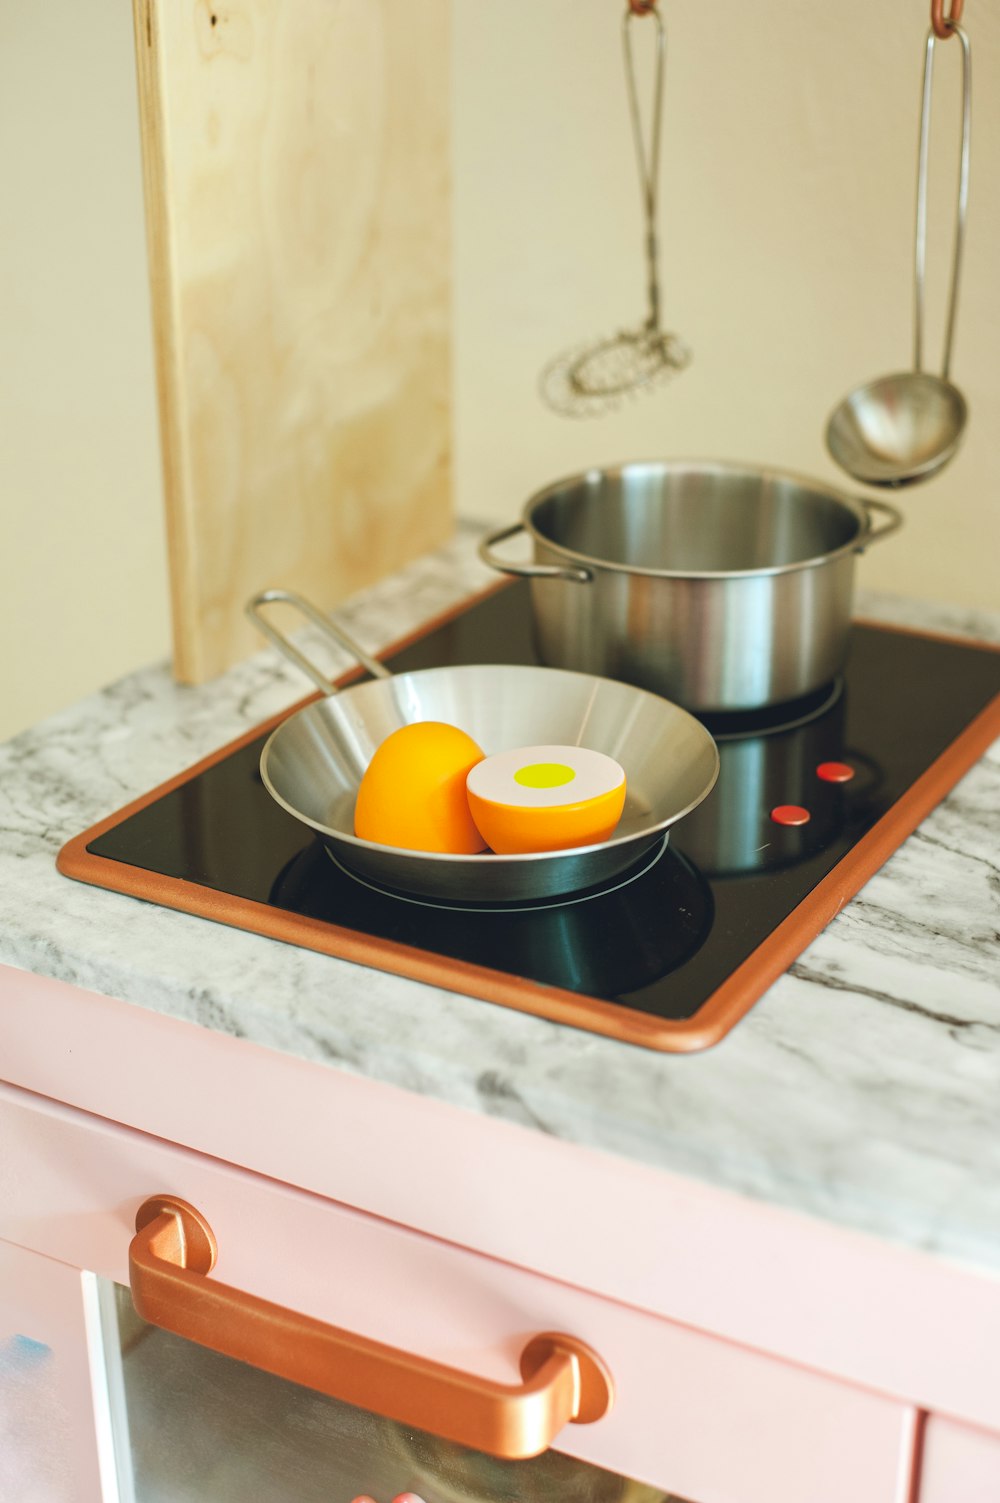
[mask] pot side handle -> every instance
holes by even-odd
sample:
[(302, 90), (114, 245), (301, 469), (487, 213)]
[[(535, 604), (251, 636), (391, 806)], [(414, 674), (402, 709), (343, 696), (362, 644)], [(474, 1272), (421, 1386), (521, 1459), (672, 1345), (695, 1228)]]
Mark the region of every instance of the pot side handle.
[(483, 562), (494, 569), (507, 574), (531, 578), (556, 578), (581, 583), (592, 582), (593, 576), (590, 570), (580, 567), (536, 564), (506, 561), (494, 555), (493, 550), (495, 545), (525, 530), (523, 522), (519, 521), (493, 532), (481, 541), (478, 548), (478, 555)]
[(329, 639), (348, 652), (375, 678), (391, 678), (391, 672), (380, 662), (371, 656), (337, 623), (333, 621), (308, 600), (292, 591), (273, 588), (262, 591), (251, 598), (245, 605), (245, 614), (268, 640), (290, 661), (294, 664), (328, 697), (336, 693), (338, 689), (322, 672), (264, 613), (262, 607), (274, 603), (291, 605), (303, 615)]
[[(868, 526), (856, 549), (858, 553), (864, 552), (871, 543), (882, 539), (898, 529), (902, 525), (903, 517), (901, 512), (893, 506), (883, 501), (859, 496), (858, 501), (864, 510)], [(873, 525), (873, 513), (882, 513), (885, 519), (881, 525)]]

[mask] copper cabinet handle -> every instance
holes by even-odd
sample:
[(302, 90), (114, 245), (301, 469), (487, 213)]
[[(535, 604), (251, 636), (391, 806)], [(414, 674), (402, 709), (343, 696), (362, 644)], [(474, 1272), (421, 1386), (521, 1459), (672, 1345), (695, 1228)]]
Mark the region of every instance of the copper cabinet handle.
[(526, 1458), (545, 1451), (566, 1422), (589, 1423), (609, 1412), (613, 1399), (612, 1379), (601, 1359), (577, 1338), (551, 1332), (534, 1336), (520, 1354), (521, 1385), (506, 1386), (400, 1350), (324, 1323), (208, 1278), (216, 1260), (217, 1245), (209, 1224), (196, 1209), (171, 1195), (148, 1198), (136, 1213), (136, 1234), (129, 1247), (130, 1284), (135, 1309), (145, 1320), (206, 1347), (335, 1398), (502, 1458)]

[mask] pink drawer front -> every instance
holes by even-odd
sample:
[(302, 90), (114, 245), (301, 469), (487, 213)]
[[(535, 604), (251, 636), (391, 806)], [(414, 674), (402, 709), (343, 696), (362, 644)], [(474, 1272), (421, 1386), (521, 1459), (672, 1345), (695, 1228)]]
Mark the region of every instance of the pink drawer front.
[(920, 1503), (1000, 1503), (1000, 1435), (962, 1425), (944, 1417), (931, 1415), (926, 1422), (921, 1470)]
[(0, 1089), (0, 1238), (127, 1284), (127, 1253), (137, 1206), (151, 1194), (170, 1193), (198, 1207), (218, 1237), (219, 1259), (213, 1278), (340, 1328), (497, 1382), (519, 1383), (517, 1357), (533, 1334), (566, 1331), (598, 1351), (614, 1377), (615, 1403), (609, 1414), (591, 1424), (570, 1424), (557, 1435), (556, 1449), (701, 1503), (892, 1503), (909, 1461), (905, 1409), (895, 1401), (496, 1260), (450, 1245), (6, 1086)]

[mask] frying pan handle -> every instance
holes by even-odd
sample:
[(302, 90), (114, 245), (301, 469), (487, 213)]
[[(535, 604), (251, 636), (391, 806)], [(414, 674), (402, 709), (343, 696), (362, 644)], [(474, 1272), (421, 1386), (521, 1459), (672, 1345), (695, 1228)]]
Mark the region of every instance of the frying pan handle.
[(371, 656), (337, 623), (333, 621), (308, 600), (294, 592), (281, 589), (267, 589), (252, 597), (245, 606), (246, 615), (270, 642), (287, 658), (292, 662), (328, 697), (337, 692), (336, 687), (300, 649), (264, 615), (262, 607), (272, 603), (283, 603), (293, 606), (327, 637), (346, 651), (375, 678), (390, 678), (392, 673), (380, 662)]
[[(886, 502), (866, 497), (857, 498), (865, 513), (868, 525), (858, 545), (857, 552), (862, 552), (873, 542), (880, 540), (896, 530), (901, 526), (903, 518), (899, 510)], [(882, 513), (885, 519), (881, 525), (873, 524), (873, 513)]]
[(503, 560), (495, 556), (492, 551), (495, 545), (525, 529), (523, 522), (519, 521), (511, 525), (495, 531), (482, 540), (478, 548), (478, 554), (481, 560), (489, 566), (504, 573), (531, 578), (556, 578), (585, 583), (591, 582), (593, 575), (588, 569), (581, 567), (520, 563)]

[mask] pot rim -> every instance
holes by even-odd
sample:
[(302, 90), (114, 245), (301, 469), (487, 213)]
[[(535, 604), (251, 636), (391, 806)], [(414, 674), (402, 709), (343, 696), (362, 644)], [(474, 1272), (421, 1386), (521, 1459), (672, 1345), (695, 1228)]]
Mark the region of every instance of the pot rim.
[[(768, 577), (814, 569), (865, 550), (868, 544), (902, 524), (902, 514), (885, 502), (850, 496), (824, 483), (796, 472), (726, 460), (675, 459), (671, 460), (634, 460), (607, 466), (594, 465), (549, 484), (529, 497), (522, 510), (521, 525), (536, 541), (577, 565), (591, 569), (660, 579), (721, 580)], [(839, 503), (855, 517), (859, 530), (853, 539), (836, 549), (789, 563), (735, 570), (674, 570), (622, 563), (583, 553), (547, 537), (534, 523), (532, 513), (554, 493), (594, 476), (612, 476), (643, 469), (666, 470), (683, 469), (745, 474), (758, 478), (789, 482)], [(893, 519), (885, 528), (876, 531), (873, 527), (870, 508), (889, 512)]]

